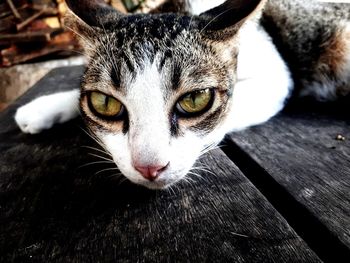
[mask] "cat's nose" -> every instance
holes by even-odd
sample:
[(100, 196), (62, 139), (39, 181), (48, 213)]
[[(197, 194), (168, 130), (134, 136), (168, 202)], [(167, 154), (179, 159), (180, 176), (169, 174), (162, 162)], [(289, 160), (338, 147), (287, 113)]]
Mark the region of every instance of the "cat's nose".
[(144, 178), (150, 181), (153, 181), (158, 178), (158, 177), (169, 165), (169, 163), (165, 164), (167, 165), (147, 165), (149, 166), (135, 165), (134, 168), (138, 171), (139, 171)]

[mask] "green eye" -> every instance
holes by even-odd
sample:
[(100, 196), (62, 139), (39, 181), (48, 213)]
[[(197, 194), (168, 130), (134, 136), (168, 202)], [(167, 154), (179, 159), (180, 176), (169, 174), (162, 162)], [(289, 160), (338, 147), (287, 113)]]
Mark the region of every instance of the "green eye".
[(177, 109), (180, 113), (185, 114), (193, 114), (200, 113), (204, 111), (208, 108), (209, 108), (211, 101), (212, 103), (213, 95), (213, 90), (211, 89), (203, 89), (186, 94), (179, 100), (176, 106)]
[(105, 117), (117, 117), (123, 113), (124, 108), (121, 102), (116, 99), (112, 97), (99, 92), (92, 92), (90, 95), (90, 104), (95, 112)]

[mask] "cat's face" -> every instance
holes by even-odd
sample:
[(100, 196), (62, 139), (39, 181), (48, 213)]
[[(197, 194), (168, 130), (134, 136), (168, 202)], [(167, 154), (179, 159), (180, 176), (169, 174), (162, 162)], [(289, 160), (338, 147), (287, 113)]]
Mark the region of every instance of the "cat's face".
[(224, 37), (218, 41), (216, 35), (205, 35), (200, 24), (191, 17), (171, 14), (162, 15), (140, 15), (119, 17), (101, 28), (90, 27), (88, 35), (84, 32), (86, 50), (90, 60), (82, 83), (81, 102), (81, 109), (89, 127), (103, 144), (122, 173), (133, 182), (154, 189), (164, 188), (177, 182), (189, 173), (198, 157), (210, 147), (215, 146), (223, 137), (227, 131), (231, 102), (231, 97), (235, 83), (237, 50), (234, 37)]

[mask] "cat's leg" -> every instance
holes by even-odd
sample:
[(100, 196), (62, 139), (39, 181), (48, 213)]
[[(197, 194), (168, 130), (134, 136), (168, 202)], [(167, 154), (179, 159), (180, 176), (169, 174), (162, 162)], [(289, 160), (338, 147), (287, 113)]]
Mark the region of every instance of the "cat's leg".
[(40, 133), (42, 130), (49, 129), (56, 123), (62, 123), (72, 119), (79, 115), (79, 111), (78, 106), (80, 93), (78, 88), (70, 91), (62, 92), (44, 96), (38, 98), (19, 108), (15, 115), (15, 120), (18, 125), (23, 132), (33, 134)]

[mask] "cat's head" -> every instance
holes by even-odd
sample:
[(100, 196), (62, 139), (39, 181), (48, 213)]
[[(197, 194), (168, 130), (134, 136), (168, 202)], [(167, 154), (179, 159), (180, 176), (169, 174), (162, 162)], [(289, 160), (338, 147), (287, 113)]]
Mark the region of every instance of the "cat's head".
[(66, 24), (80, 36), (89, 60), (81, 88), (81, 111), (88, 125), (112, 156), (120, 171), (132, 182), (151, 188), (164, 188), (178, 181), (188, 174), (198, 157), (210, 147), (215, 146), (227, 132), (231, 105), (231, 96), (235, 85), (238, 48), (237, 37), (239, 30), (249, 16), (261, 7), (262, 0), (243, 0), (229, 1), (198, 16), (190, 16), (178, 14), (167, 14), (149, 15), (145, 14), (125, 15), (120, 13), (98, 0), (74, 1), (67, 1), (73, 13)]

